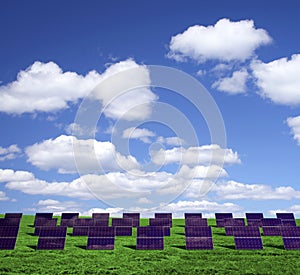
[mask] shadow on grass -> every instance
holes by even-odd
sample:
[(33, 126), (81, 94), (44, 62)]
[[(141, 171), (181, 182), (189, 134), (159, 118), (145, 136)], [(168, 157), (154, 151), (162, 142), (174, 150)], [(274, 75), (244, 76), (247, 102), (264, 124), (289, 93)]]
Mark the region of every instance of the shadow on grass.
[(177, 248), (182, 250), (186, 250), (186, 246), (184, 245), (171, 245), (171, 247)]
[(269, 244), (267, 245), (263, 245), (266, 247), (275, 248), (276, 249), (285, 250), (284, 246), (282, 245), (277, 245)]
[(84, 250), (87, 250), (85, 245), (75, 245), (76, 247)]
[(178, 235), (185, 236), (185, 233), (175, 233), (175, 235)]
[(218, 246), (229, 249), (234, 250), (236, 250), (235, 245), (218, 245)]
[(33, 249), (33, 250), (37, 250), (37, 245), (29, 245), (26, 247)]
[(36, 226), (32, 225), (26, 225), (29, 227), (34, 228)]
[(26, 233), (27, 235), (32, 236), (39, 237), (35, 235), (34, 234), (34, 233)]
[(227, 236), (225, 232), (220, 232), (222, 233), (218, 232), (215, 232), (213, 233), (214, 235)]
[(136, 250), (136, 245), (124, 245), (124, 247), (134, 250)]

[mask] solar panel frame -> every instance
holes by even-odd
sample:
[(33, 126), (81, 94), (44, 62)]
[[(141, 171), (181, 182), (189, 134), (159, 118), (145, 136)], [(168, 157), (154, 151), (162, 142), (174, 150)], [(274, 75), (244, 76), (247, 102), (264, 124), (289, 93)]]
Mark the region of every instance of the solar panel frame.
[(0, 250), (14, 250), (15, 248), (17, 238), (15, 237), (6, 237), (4, 238), (0, 238)]
[(137, 237), (136, 240), (136, 249), (139, 250), (164, 250), (164, 238), (162, 237)]
[(186, 242), (186, 249), (189, 250), (211, 250), (214, 248), (213, 243), (213, 239), (210, 237), (187, 237), (185, 238)]
[(137, 227), (137, 237), (164, 237), (164, 227), (162, 226), (139, 226), (141, 227)]
[(115, 239), (114, 237), (97, 237), (93, 238), (89, 237), (87, 241), (87, 244), (86, 249), (91, 250), (112, 250), (114, 249)]
[(281, 236), (284, 237), (300, 237), (300, 227), (298, 226), (294, 226), (296, 227), (281, 227)]
[(298, 225), (296, 225), (296, 220), (290, 220), (286, 219), (286, 221), (285, 219), (281, 220), (282, 226), (292, 227), (290, 226), (294, 227)]
[(185, 226), (208, 226), (208, 222), (206, 218), (189, 218), (185, 219)]
[(207, 226), (186, 226), (185, 229), (185, 236), (188, 237), (212, 237), (212, 231), (211, 227)]
[(17, 218), (21, 219), (23, 215), (23, 213), (5, 213), (5, 217), (3, 218)]
[(66, 238), (64, 237), (39, 237), (37, 246), (37, 250), (63, 250), (65, 246)]
[(13, 238), (14, 237), (16, 238), (18, 236), (19, 228), (18, 226), (0, 226), (0, 238), (5, 238), (9, 237)]
[(295, 220), (294, 213), (276, 213), (276, 217), (282, 220)]
[(283, 243), (285, 250), (299, 250), (300, 248), (300, 237), (283, 237), (282, 240), (283, 238)]
[(92, 226), (94, 227), (89, 227), (88, 236), (88, 237), (92, 238), (103, 237), (114, 237), (115, 235), (115, 228), (110, 226), (101, 227), (99, 226)]
[(216, 220), (224, 219), (229, 218), (233, 218), (233, 214), (231, 213), (215, 213), (215, 216)]
[(235, 246), (236, 250), (259, 250), (263, 249), (263, 245), (261, 237), (234, 237)]
[(39, 212), (35, 214), (35, 218), (41, 218), (39, 217), (44, 218), (53, 218), (53, 213), (48, 212), (42, 213), (44, 212)]

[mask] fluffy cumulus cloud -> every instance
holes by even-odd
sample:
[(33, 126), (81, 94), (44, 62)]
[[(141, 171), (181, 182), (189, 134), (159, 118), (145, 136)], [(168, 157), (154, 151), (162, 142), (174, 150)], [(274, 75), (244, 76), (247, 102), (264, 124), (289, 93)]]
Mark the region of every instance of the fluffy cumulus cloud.
[(131, 139), (136, 139), (140, 140), (145, 143), (151, 143), (151, 139), (149, 139), (156, 136), (156, 134), (155, 133), (145, 128), (138, 128), (132, 127), (124, 130), (123, 133), (122, 137), (124, 138)]
[(275, 209), (269, 210), (269, 214), (273, 216), (276, 216), (276, 213), (294, 213), (294, 214), (296, 217), (300, 215), (300, 205), (292, 205), (292, 206), (282, 209)]
[(300, 80), (299, 76), (300, 66), (300, 54), (292, 55), (291, 59), (285, 58), (278, 59), (268, 63), (263, 62), (258, 60), (252, 63), (251, 67), (253, 71), (253, 74), (256, 80), (256, 85), (258, 86), (260, 95), (264, 98), (269, 99), (275, 103), (285, 105), (296, 106), (300, 104)]
[(203, 62), (210, 59), (225, 61), (231, 61), (236, 60), (243, 61), (253, 56), (256, 49), (271, 42), (271, 38), (265, 30), (255, 28), (253, 20), (242, 20), (237, 22), (233, 22), (228, 19), (221, 19), (213, 26), (206, 26), (198, 25), (192, 26), (183, 32), (172, 37), (170, 43), (168, 57), (180, 61), (184, 61), (188, 58), (192, 59), (198, 62)]
[(300, 116), (296, 116), (298, 117), (290, 117), (287, 119), (287, 123), (288, 125), (291, 129), (291, 131), (295, 140), (297, 141), (298, 145), (300, 145)]
[[(82, 173), (87, 173), (99, 171), (118, 171), (123, 169), (127, 170), (138, 169), (139, 166), (137, 160), (132, 156), (124, 156), (117, 152), (115, 146), (110, 142), (102, 142), (90, 139), (86, 140), (77, 139), (76, 137), (62, 135), (54, 139), (49, 139), (39, 143), (30, 146), (25, 149), (29, 162), (33, 165), (43, 170), (57, 169), (59, 173), (76, 173), (77, 169)], [(76, 157), (76, 162), (74, 158), (74, 157)]]
[(230, 164), (236, 164), (241, 163), (237, 152), (235, 152), (231, 149), (224, 149), (219, 147), (221, 146), (214, 144), (206, 145), (195, 147), (184, 148), (180, 147), (175, 147), (171, 149), (161, 149), (157, 151), (151, 151), (152, 161), (156, 164), (162, 165), (163, 164), (179, 163), (183, 165), (185, 164), (194, 166), (200, 164), (215, 164), (219, 163)]
[(246, 84), (248, 77), (248, 72), (246, 70), (242, 70), (233, 72), (232, 77), (225, 77), (220, 79), (213, 83), (212, 87), (215, 88), (220, 91), (225, 92), (229, 94), (236, 94), (245, 93), (246, 91)]
[(47, 199), (45, 200), (40, 200), (37, 202), (35, 212), (45, 212), (52, 213), (55, 215), (61, 215), (62, 212), (80, 212), (82, 206), (80, 203), (72, 201), (63, 201), (63, 202), (56, 200), (51, 199)]
[[(81, 75), (75, 72), (68, 71), (64, 72), (56, 63), (52, 62), (45, 63), (37, 61), (27, 68), (19, 72), (16, 80), (6, 85), (0, 86), (0, 112), (12, 114), (17, 114), (41, 112), (53, 112), (68, 108), (71, 103), (75, 103), (79, 100), (89, 95), (99, 83), (104, 83), (101, 88), (95, 91), (91, 96), (100, 100), (103, 105), (103, 112), (109, 117), (115, 119), (121, 118), (129, 120), (142, 119), (147, 117), (151, 112), (151, 105), (157, 98), (147, 87), (150, 83), (150, 79), (147, 67), (138, 65), (132, 58), (112, 65), (106, 69), (104, 73), (100, 74), (95, 71), (91, 71), (85, 75)], [(135, 87), (140, 88), (125, 93), (124, 92)], [(129, 69), (137, 69), (132, 71)]]
[(279, 200), (283, 200), (300, 199), (300, 191), (295, 190), (292, 186), (285, 186), (273, 187), (268, 185), (258, 184), (245, 184), (231, 180), (226, 182), (215, 185), (212, 191), (216, 193), (221, 199), (238, 199), (261, 200), (271, 200), (275, 199)]
[(21, 149), (15, 144), (13, 144), (8, 147), (4, 148), (5, 147), (0, 147), (0, 161), (10, 160), (15, 158), (21, 153)]

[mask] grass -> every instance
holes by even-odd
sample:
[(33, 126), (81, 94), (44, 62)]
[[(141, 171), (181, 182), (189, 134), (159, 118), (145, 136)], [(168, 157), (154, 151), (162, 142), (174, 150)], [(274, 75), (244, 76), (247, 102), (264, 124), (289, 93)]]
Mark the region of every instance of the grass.
[[(64, 251), (36, 251), (38, 237), (32, 235), (34, 230), (33, 226), (34, 216), (24, 216), (22, 219), (15, 250), (11, 251), (7, 250), (0, 251), (0, 274), (300, 274), (300, 251), (285, 251), (281, 237), (263, 237), (264, 250), (240, 251), (235, 250), (233, 237), (225, 236), (225, 229), (215, 227), (215, 219), (209, 220), (209, 225), (213, 226), (213, 232), (214, 250), (208, 251), (189, 251), (185, 249), (184, 224), (184, 219), (174, 219), (170, 237), (165, 237), (165, 249), (161, 251), (135, 250), (136, 237), (116, 237), (114, 251), (89, 250), (85, 249), (87, 237), (75, 237), (71, 236), (72, 229), (68, 229), (68, 234)], [(148, 219), (142, 219), (141, 225), (148, 225)]]

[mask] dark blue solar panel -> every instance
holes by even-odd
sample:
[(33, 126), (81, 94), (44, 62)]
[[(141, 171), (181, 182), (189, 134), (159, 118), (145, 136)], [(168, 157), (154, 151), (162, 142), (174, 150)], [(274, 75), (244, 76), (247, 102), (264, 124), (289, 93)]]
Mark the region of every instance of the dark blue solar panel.
[(257, 226), (261, 227), (262, 226), (262, 222), (261, 219), (248, 219), (247, 222), (248, 226)]
[(109, 218), (110, 214), (108, 213), (92, 213), (92, 218), (95, 219), (102, 219), (109, 220)]
[(133, 226), (133, 222), (132, 218), (112, 218), (112, 226), (131, 226), (131, 227)]
[(75, 219), (74, 222), (73, 226), (94, 226), (94, 219), (90, 218), (81, 218), (79, 219)]
[(0, 226), (19, 226), (20, 224), (20, 219), (18, 218), (0, 218)]
[(242, 218), (228, 218), (224, 219), (224, 224), (225, 228), (227, 226), (245, 226), (245, 220)]
[(62, 219), (60, 223), (60, 226), (67, 227), (73, 227), (74, 225), (74, 223), (75, 219)]
[(114, 241), (115, 241), (114, 237), (106, 237), (90, 238), (89, 236), (87, 243), (87, 247), (85, 247), (89, 250), (113, 250), (114, 248)]
[(281, 227), (281, 233), (282, 237), (300, 237), (300, 227), (296, 226), (298, 227), (294, 226), (296, 227)]
[(172, 219), (172, 213), (155, 213), (155, 218), (167, 218)]
[(5, 216), (5, 218), (17, 218), (21, 219), (23, 214), (24, 213), (6, 213)]
[(16, 240), (18, 238), (14, 237), (9, 237), (11, 238), (0, 238), (0, 250), (13, 250), (15, 248)]
[(233, 234), (234, 228), (239, 227), (237, 226), (225, 226), (225, 232), (226, 236), (235, 236)]
[(233, 218), (233, 214), (231, 213), (215, 213), (215, 217), (217, 220), (220, 219)]
[(107, 219), (108, 220), (102, 219), (94, 219), (94, 226), (109, 226), (109, 220)]
[(259, 220), (263, 218), (263, 213), (246, 213), (246, 219), (249, 220), (253, 220), (251, 219), (258, 220)]
[(285, 219), (287, 220), (281, 220), (282, 224), (282, 226), (296, 226), (296, 220), (291, 220)]
[(209, 250), (213, 249), (213, 242), (212, 238), (202, 237), (186, 237), (186, 249), (189, 250)]
[(188, 237), (212, 237), (212, 232), (211, 227), (207, 226), (186, 226), (185, 229), (185, 236)]
[(67, 231), (67, 227), (57, 226), (51, 226), (47, 227), (40, 227), (39, 237), (54, 237), (58, 238), (62, 237), (66, 237)]
[(79, 217), (79, 213), (62, 213), (61, 218), (62, 219), (77, 219)]
[(234, 239), (235, 243), (235, 246), (237, 250), (258, 250), (263, 249), (262, 239), (260, 237), (248, 238), (239, 237), (235, 237)]
[(237, 227), (233, 227), (233, 235), (236, 237), (261, 237), (259, 227), (253, 227), (255, 226), (247, 227), (243, 227), (239, 226)]
[(17, 237), (18, 235), (19, 227), (17, 226), (0, 226), (0, 237)]
[(39, 237), (38, 242), (37, 249), (40, 250), (63, 250), (65, 245), (65, 237), (55, 238), (57, 237)]
[(163, 237), (164, 235), (164, 227), (158, 226), (145, 226), (143, 227), (137, 227), (137, 237)]
[(141, 226), (140, 225), (140, 213), (123, 213), (123, 218), (132, 218), (133, 220), (133, 227)]
[(164, 226), (163, 228), (164, 236), (170, 236), (171, 232), (170, 227), (168, 226)]
[(186, 219), (185, 220), (185, 226), (208, 226), (208, 224), (207, 219), (201, 218), (188, 218)]
[(281, 219), (273, 218), (263, 218), (262, 221), (262, 226), (281, 226)]
[(185, 219), (194, 218), (201, 219), (202, 217), (202, 213), (186, 213), (184, 214), (185, 218)]
[(73, 229), (72, 236), (88, 236), (89, 228), (89, 226), (74, 226)]
[(46, 218), (51, 219), (53, 217), (53, 213), (36, 213), (35, 218)]
[(168, 218), (149, 218), (149, 225), (152, 226), (169, 226), (171, 227), (170, 219)]
[(141, 250), (163, 250), (164, 248), (164, 238), (162, 237), (151, 237), (149, 238), (137, 237), (136, 245), (136, 249)]
[(281, 239), (283, 239), (284, 248), (287, 250), (299, 250), (300, 248), (300, 237), (286, 237)]
[(88, 237), (114, 237), (115, 235), (115, 228), (113, 227), (107, 227), (109, 226), (101, 227), (96, 226), (98, 227), (93, 226), (95, 227), (89, 227)]
[(287, 220), (285, 219), (290, 220), (294, 220), (295, 218), (294, 219), (294, 214), (292, 213), (276, 213), (276, 217), (282, 220)]
[(279, 226), (264, 226), (262, 227), (263, 231), (263, 235), (266, 236), (281, 236), (281, 227)]
[(115, 236), (132, 236), (132, 228), (130, 225), (129, 227), (125, 226), (116, 226), (115, 229)]
[(56, 226), (57, 224), (58, 219), (53, 218), (53, 219), (44, 218), (40, 218), (36, 220), (35, 223), (35, 227), (46, 226)]

